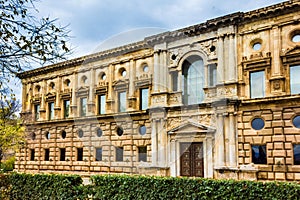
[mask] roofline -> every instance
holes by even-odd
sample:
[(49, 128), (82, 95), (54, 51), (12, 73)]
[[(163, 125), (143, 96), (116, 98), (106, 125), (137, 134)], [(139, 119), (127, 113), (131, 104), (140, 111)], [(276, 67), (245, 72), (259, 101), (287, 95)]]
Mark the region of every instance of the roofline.
[(117, 56), (135, 51), (141, 50), (147, 48), (152, 48), (156, 44), (163, 42), (177, 40), (181, 38), (188, 37), (205, 33), (210, 31), (217, 30), (217, 28), (232, 25), (242, 24), (263, 19), (268, 18), (272, 16), (276, 16), (288, 13), (293, 9), (300, 10), (300, 0), (291, 0), (261, 8), (246, 12), (238, 12), (226, 15), (208, 20), (206, 22), (194, 25), (184, 28), (173, 31), (169, 31), (158, 34), (144, 38), (144, 40), (103, 51), (88, 55), (47, 66), (19, 73), (17, 75), (18, 78), (23, 79), (38, 75), (47, 73), (58, 70), (72, 67), (91, 62), (95, 60), (103, 59)]

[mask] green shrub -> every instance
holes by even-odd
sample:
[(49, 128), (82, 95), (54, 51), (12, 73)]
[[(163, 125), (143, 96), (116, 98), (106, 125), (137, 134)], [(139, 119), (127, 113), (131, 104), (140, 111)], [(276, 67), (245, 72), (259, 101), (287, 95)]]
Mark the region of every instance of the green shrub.
[(91, 195), (96, 199), (285, 199), (300, 199), (300, 185), (289, 183), (267, 182), (265, 183), (261, 182), (245, 181), (223, 180), (204, 179), (198, 178), (195, 179), (187, 178), (157, 177), (135, 176), (129, 176), (106, 175), (102, 176), (92, 176), (91, 179), (94, 187), (90, 191)]
[(8, 159), (2, 162), (0, 168), (2, 172), (4, 172), (13, 171), (14, 167), (15, 157), (13, 156)]
[(63, 175), (29, 174), (23, 174), (13, 173), (9, 175), (9, 181), (11, 185), (10, 192), (10, 199), (34, 200), (53, 199), (61, 199), (65, 200), (72, 199), (84, 199), (83, 192), (82, 180), (80, 176), (74, 175), (69, 175), (67, 176)]

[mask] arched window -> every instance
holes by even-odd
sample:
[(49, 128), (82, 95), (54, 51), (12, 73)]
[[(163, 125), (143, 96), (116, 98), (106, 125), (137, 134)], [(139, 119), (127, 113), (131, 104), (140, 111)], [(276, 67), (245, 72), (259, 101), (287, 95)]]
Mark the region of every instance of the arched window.
[(182, 69), (182, 83), (183, 99), (183, 103), (187, 105), (200, 103), (203, 101), (204, 97), (204, 91), (203, 89), (205, 81), (204, 78), (204, 64), (202, 58), (198, 56), (190, 56), (183, 62)]

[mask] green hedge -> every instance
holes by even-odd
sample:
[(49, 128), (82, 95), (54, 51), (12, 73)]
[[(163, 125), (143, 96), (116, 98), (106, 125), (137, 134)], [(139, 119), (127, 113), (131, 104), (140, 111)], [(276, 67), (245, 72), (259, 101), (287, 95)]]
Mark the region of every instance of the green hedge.
[(24, 200), (28, 199), (32, 200), (39, 199), (61, 199), (65, 200), (72, 199), (105, 199), (109, 200), (118, 199), (150, 199), (219, 199), (285, 199), (300, 199), (300, 185), (295, 183), (277, 182), (266, 182), (244, 181), (224, 180), (180, 178), (164, 177), (135, 176), (121, 175), (113, 175), (91, 176), (92, 184), (84, 186), (80, 177), (75, 175), (69, 176), (60, 175), (22, 174), (13, 173), (5, 175), (0, 174), (0, 199), (20, 199)]
[(9, 194), (9, 199), (23, 200), (27, 200), (59, 199), (68, 200), (71, 199), (83, 199), (84, 195), (81, 176), (75, 175), (70, 175), (66, 176), (62, 175), (30, 174), (25, 174), (11, 173), (13, 174), (7, 175), (7, 179), (10, 185)]
[(91, 177), (93, 184), (92, 190), (89, 190), (96, 199), (165, 199), (256, 199), (300, 199), (300, 187), (298, 184), (273, 182), (267, 182), (265, 183), (261, 182), (245, 181), (223, 180), (204, 179), (196, 178), (198, 179), (183, 178), (161, 177), (131, 176), (114, 176), (95, 176)]

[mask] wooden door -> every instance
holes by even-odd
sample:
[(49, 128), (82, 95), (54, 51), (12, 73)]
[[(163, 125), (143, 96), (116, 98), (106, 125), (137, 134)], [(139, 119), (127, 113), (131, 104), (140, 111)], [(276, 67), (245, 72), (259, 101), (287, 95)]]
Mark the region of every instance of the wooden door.
[(189, 177), (193, 176), (198, 177), (203, 177), (204, 175), (203, 162), (203, 143), (180, 143), (180, 154), (181, 152), (180, 161), (180, 175), (183, 176), (189, 176)]

